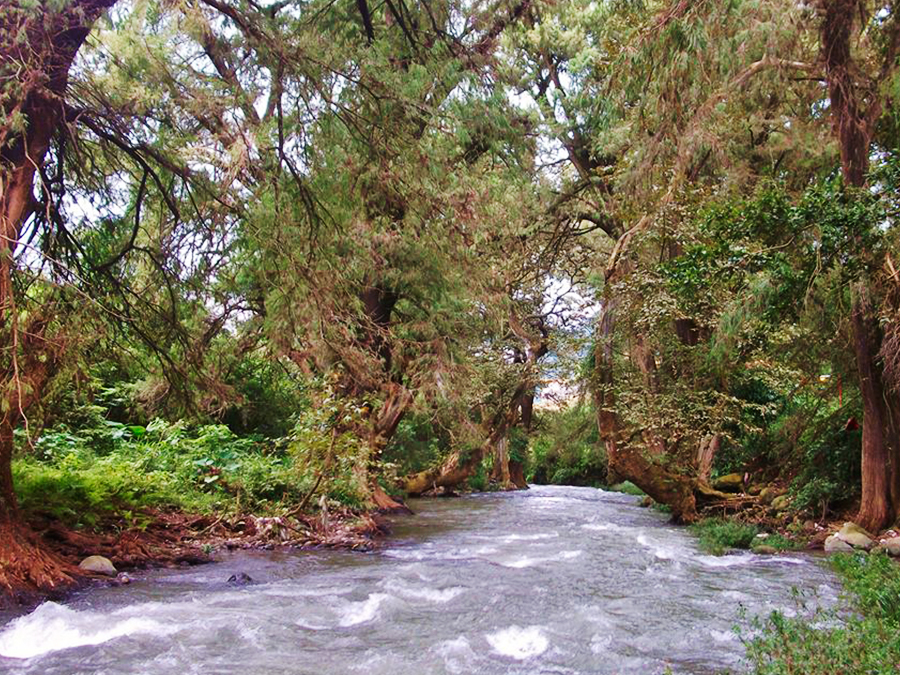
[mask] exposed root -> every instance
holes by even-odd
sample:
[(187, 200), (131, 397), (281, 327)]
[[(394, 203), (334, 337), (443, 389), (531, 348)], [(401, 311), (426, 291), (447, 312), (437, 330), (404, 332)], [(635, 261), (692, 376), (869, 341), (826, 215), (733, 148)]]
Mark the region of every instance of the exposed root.
[(40, 541), (36, 535), (24, 525), (9, 523), (0, 526), (0, 607), (30, 602), (39, 597), (56, 595), (72, 587), (81, 575), (76, 567), (56, 554)]

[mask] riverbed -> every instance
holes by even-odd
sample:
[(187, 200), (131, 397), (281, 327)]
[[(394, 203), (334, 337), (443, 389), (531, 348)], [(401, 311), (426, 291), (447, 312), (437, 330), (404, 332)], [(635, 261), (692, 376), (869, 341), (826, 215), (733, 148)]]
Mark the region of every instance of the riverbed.
[[(0, 672), (26, 675), (120, 674), (377, 675), (486, 674), (652, 674), (665, 672), (710, 675), (728, 669), (740, 673), (744, 647), (733, 629), (749, 616), (795, 610), (792, 587), (814, 594), (822, 604), (834, 603), (839, 585), (819, 557), (803, 554), (763, 556), (746, 552), (719, 557), (701, 554), (687, 530), (667, 524), (665, 515), (638, 506), (636, 497), (589, 488), (535, 487), (527, 491), (412, 502), (417, 515), (395, 518), (393, 533), (375, 552), (310, 551), (306, 552), (262, 551), (226, 554), (214, 565), (139, 573), (131, 586), (86, 590), (62, 605), (48, 601), (27, 615), (6, 619), (0, 629)], [(242, 571), (255, 581), (241, 588), (228, 585), (227, 578)]]

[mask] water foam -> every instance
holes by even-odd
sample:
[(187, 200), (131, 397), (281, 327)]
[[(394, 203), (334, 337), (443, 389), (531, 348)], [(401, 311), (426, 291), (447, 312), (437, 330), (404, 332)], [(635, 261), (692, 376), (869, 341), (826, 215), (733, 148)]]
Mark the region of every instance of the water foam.
[(383, 593), (374, 593), (369, 595), (366, 600), (358, 602), (351, 602), (341, 613), (341, 617), (338, 624), (342, 627), (349, 627), (370, 621), (377, 618), (381, 604), (391, 596)]
[(486, 639), (496, 653), (518, 660), (523, 660), (535, 657), (546, 651), (549, 646), (549, 641), (539, 626), (534, 626), (523, 628), (516, 626), (509, 627), (487, 635)]
[(86, 611), (80, 612), (52, 602), (46, 602), (28, 615), (12, 620), (0, 634), (0, 656), (22, 659), (30, 658), (52, 652), (88, 645), (98, 645), (120, 637), (141, 633), (161, 636), (170, 634), (177, 629), (147, 618), (134, 617), (115, 622), (114, 615)]
[(437, 645), (434, 650), (442, 659), (447, 671), (453, 675), (467, 674), (473, 672), (473, 664), (477, 657), (468, 640), (464, 636), (460, 636), (453, 640), (447, 640)]
[(499, 562), (500, 566), (518, 569), (525, 568), (544, 563), (568, 561), (577, 558), (583, 554), (583, 550), (568, 550), (551, 557), (537, 558), (524, 557), (508, 562)]

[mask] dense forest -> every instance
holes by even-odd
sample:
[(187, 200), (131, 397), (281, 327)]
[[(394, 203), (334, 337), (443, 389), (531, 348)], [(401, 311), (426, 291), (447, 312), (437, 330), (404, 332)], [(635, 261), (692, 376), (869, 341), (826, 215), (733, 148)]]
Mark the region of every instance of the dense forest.
[(828, 522), (850, 520), (876, 535), (900, 519), (900, 262), (897, 221), (900, 174), (900, 22), (893, 4), (848, 0), (496, 0), (475, 2), (386, 0), (3, 0), (0, 13), (0, 582), (9, 597), (67, 587), (81, 575), (76, 563), (94, 546), (134, 562), (162, 556), (159, 522), (201, 532), (363, 547), (380, 511), (397, 511), (408, 496), (527, 487), (528, 482), (636, 487), (680, 523), (725, 514), (807, 538)]

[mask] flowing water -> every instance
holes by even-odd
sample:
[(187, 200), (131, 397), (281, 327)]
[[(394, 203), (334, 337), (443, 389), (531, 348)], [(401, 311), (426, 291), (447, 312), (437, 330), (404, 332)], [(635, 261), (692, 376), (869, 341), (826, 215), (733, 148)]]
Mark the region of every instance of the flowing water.
[[(440, 674), (651, 674), (663, 672), (705, 674), (740, 668), (743, 646), (733, 630), (743, 607), (751, 615), (792, 608), (791, 587), (817, 591), (821, 602), (834, 602), (837, 583), (816, 558), (803, 555), (761, 556), (745, 553), (720, 557), (701, 555), (687, 531), (666, 524), (665, 516), (637, 506), (637, 498), (588, 488), (537, 487), (528, 491), (413, 503), (417, 516), (398, 518), (392, 535), (377, 552), (258, 552), (233, 554), (215, 564), (187, 569), (147, 572), (131, 586), (89, 590), (64, 605), (49, 602), (0, 626), (0, 672), (19, 674), (307, 674), (423, 675)], [(245, 571), (257, 582), (238, 589), (224, 583), (232, 573)]]

